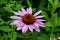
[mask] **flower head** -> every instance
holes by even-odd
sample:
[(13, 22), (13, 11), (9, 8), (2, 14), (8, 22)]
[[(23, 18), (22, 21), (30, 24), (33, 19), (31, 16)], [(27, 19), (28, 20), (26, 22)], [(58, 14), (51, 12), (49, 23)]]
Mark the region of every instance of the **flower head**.
[(17, 26), (17, 30), (23, 30), (21, 31), (25, 33), (28, 29), (29, 29), (32, 33), (34, 28), (37, 32), (40, 32), (39, 25), (41, 27), (45, 27), (43, 22), (41, 21), (47, 21), (40, 18), (43, 18), (45, 16), (37, 16), (42, 12), (40, 11), (36, 12), (33, 16), (32, 12), (32, 8), (30, 7), (31, 8), (27, 8), (26, 11), (23, 7), (22, 10), (17, 12), (12, 12), (16, 15), (15, 16), (11, 16), (12, 19), (16, 19), (10, 24), (15, 25)]

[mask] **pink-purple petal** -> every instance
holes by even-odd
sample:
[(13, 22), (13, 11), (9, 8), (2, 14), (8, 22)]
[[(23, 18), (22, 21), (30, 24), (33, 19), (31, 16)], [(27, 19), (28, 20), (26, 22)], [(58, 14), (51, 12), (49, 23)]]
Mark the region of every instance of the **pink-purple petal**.
[(15, 25), (20, 24), (20, 20), (16, 20), (12, 22), (11, 25)]
[(32, 8), (30, 7), (29, 6), (28, 13), (32, 14)]
[(45, 27), (44, 23), (42, 22), (37, 21), (36, 23), (41, 27)]
[(43, 18), (45, 16), (36, 16), (36, 18)]
[(34, 29), (38, 32), (40, 32), (40, 29)]
[(29, 29), (32, 33), (33, 31), (33, 26), (29, 26)]
[(36, 19), (36, 21), (45, 21), (47, 20), (40, 19)]
[(25, 9), (23, 7), (22, 9), (22, 13), (25, 14), (27, 13)]
[(34, 23), (35, 28), (39, 28), (39, 25), (36, 23)]
[(23, 27), (18, 27), (17, 30), (21, 30), (22, 28)]
[(14, 14), (17, 15), (23, 16), (22, 12), (18, 10), (18, 12), (15, 12), (13, 11)]
[(9, 18), (16, 19), (23, 19), (20, 17), (16, 16), (12, 16)]
[(40, 27), (45, 27), (45, 25), (43, 25), (39, 24)]
[(39, 14), (43, 11), (39, 11), (35, 13), (34, 16), (40, 15)]
[(40, 21), (36, 21), (36, 23), (43, 24), (44, 24), (44, 23)]
[(17, 23), (17, 26), (22, 26), (26, 25), (22, 22), (21, 21), (18, 25)]
[(24, 27), (23, 25), (22, 32), (22, 33), (26, 33), (27, 29), (28, 31), (28, 26), (26, 24)]

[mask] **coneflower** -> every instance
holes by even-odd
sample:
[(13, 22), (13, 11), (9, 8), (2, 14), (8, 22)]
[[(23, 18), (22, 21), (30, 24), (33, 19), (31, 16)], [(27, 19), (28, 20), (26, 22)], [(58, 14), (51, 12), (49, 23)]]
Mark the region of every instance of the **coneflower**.
[[(23, 7), (21, 11), (18, 11), (18, 12), (13, 12), (15, 14), (15, 16), (11, 16), (12, 19), (16, 19), (11, 23), (12, 25), (16, 25), (17, 26), (17, 30), (22, 30), (22, 32), (24, 32), (25, 33), (29, 29), (32, 33), (34, 28), (37, 32), (40, 32), (40, 30), (39, 27), (45, 27), (44, 24), (42, 21), (47, 21), (40, 18), (43, 18), (44, 16), (41, 16), (39, 15), (42, 11), (38, 11), (38, 12), (36, 12), (34, 15), (32, 14), (32, 8), (31, 7), (26, 9), (26, 10)], [(39, 16), (38, 15), (39, 15)]]

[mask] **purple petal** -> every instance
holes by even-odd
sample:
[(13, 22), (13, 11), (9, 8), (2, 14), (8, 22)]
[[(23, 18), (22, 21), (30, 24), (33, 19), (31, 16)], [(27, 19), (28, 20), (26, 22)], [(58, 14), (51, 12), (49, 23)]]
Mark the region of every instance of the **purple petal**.
[(34, 23), (35, 30), (38, 32), (40, 32), (39, 27), (37, 23)]
[(39, 11), (35, 13), (34, 16), (40, 15), (39, 14), (43, 11)]
[(40, 21), (36, 21), (36, 23), (40, 24), (44, 24), (44, 23)]
[(40, 27), (45, 27), (45, 25), (43, 25), (39, 24)]
[(29, 29), (32, 33), (33, 31), (33, 26), (29, 26)]
[(13, 11), (14, 14), (17, 15), (23, 16), (23, 13), (22, 12), (18, 10), (18, 12), (15, 12)]
[(34, 29), (38, 32), (40, 32), (40, 29)]
[(38, 21), (45, 21), (47, 20), (40, 19), (35, 20)]
[(43, 24), (36, 23), (41, 27), (45, 27), (45, 25)]
[(22, 29), (22, 33), (26, 33), (26, 32), (28, 29), (27, 25), (25, 25)]
[(22, 28), (23, 27), (18, 27), (17, 30), (21, 30)]
[(18, 24), (16, 25), (18, 26), (24, 26), (25, 25), (22, 21)]
[(16, 16), (12, 16), (9, 18), (16, 19), (23, 19), (20, 17)]
[(27, 13), (25, 9), (23, 7), (22, 9), (22, 13), (25, 14)]
[(16, 20), (12, 22), (11, 25), (15, 25), (20, 24), (20, 20)]
[(30, 7), (31, 8), (27, 8), (27, 12), (30, 14), (32, 14), (32, 8)]
[(39, 28), (39, 25), (36, 23), (32, 24), (36, 27), (34, 28)]
[(45, 16), (38, 16), (35, 18), (43, 18)]

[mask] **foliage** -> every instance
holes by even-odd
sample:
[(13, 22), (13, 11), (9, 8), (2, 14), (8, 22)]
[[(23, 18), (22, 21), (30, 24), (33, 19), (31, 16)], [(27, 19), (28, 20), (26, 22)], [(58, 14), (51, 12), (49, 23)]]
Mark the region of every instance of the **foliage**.
[[(52, 38), (56, 37), (59, 37), (60, 33), (60, 1), (58, 0), (0, 0), (0, 40), (49, 40), (51, 36)], [(9, 24), (13, 21), (12, 20), (10, 17), (11, 15), (15, 15), (11, 12), (13, 11), (17, 11), (22, 9), (20, 8), (29, 8), (27, 7), (32, 7), (33, 11), (32, 9), (33, 13), (39, 10), (43, 10), (42, 11), (41, 15), (44, 15), (46, 17), (44, 19), (48, 21), (45, 22), (45, 26), (47, 27), (43, 28), (40, 28), (41, 32), (39, 32), (39, 33), (35, 31), (33, 32), (26, 31), (28, 32), (26, 33), (21, 33), (21, 31), (16, 31), (15, 28), (16, 30), (16, 26), (12, 26)]]

